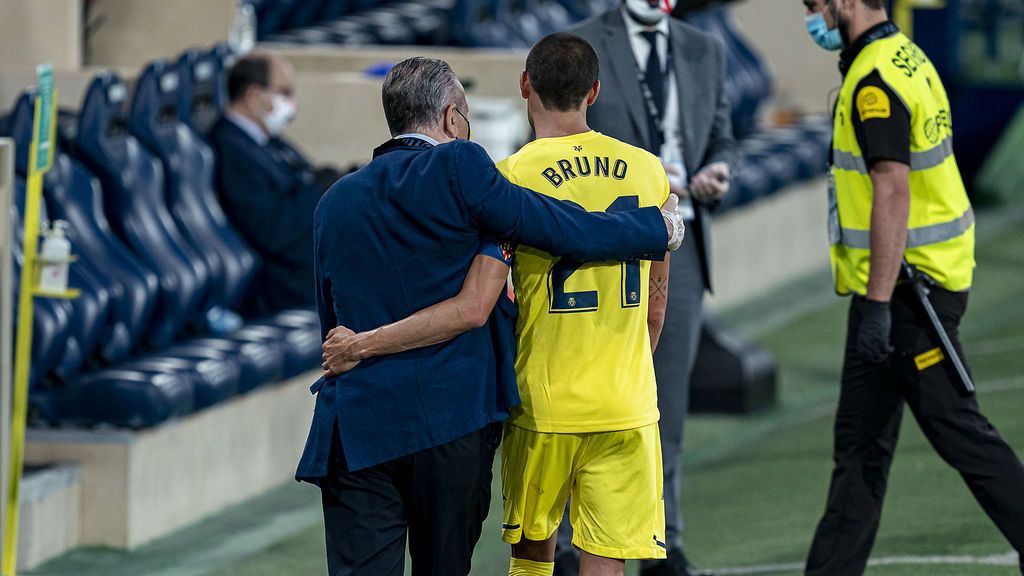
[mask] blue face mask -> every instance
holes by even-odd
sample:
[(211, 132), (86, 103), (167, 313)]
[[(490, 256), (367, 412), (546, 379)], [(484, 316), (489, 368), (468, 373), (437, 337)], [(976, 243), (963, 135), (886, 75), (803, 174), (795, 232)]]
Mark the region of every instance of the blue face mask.
[(839, 50), (843, 47), (842, 36), (838, 27), (834, 29), (829, 30), (823, 13), (819, 12), (817, 13), (805, 16), (806, 25), (808, 32), (812, 38), (818, 45), (826, 50), (833, 51)]

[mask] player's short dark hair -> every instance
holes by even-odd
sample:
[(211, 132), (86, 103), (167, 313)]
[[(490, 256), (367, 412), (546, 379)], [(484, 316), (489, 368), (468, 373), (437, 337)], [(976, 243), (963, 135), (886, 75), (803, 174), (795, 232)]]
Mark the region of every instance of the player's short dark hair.
[(229, 101), (235, 102), (242, 98), (248, 88), (254, 85), (264, 88), (270, 87), (271, 61), (270, 55), (259, 53), (251, 53), (237, 60), (229, 70), (227, 80)]
[(547, 35), (533, 46), (526, 60), (526, 71), (532, 88), (538, 95), (545, 108), (558, 110), (563, 112), (573, 110), (579, 107), (598, 78), (599, 72), (599, 61), (597, 52), (589, 42), (581, 37), (571, 33), (561, 32)]

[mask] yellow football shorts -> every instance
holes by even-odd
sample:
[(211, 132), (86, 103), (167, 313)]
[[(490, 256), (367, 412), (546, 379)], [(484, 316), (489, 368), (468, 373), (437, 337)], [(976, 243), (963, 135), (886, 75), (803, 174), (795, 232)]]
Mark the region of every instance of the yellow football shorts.
[(506, 423), (501, 451), (504, 507), (502, 540), (513, 545), (523, 538), (542, 542), (553, 535), (561, 522), (566, 503), (570, 499), (570, 522), (574, 531), (572, 542), (577, 548), (598, 556), (620, 559), (650, 559), (666, 557), (664, 539), (665, 523), (662, 484), (662, 456), (657, 424), (621, 431), (586, 433), (540, 433)]

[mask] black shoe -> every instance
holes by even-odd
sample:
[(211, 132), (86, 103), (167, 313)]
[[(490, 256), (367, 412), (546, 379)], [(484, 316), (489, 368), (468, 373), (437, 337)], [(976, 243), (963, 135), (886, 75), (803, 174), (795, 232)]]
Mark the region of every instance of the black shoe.
[(556, 556), (553, 576), (578, 576), (580, 563), (579, 553), (574, 550), (572, 550)]
[(641, 571), (641, 576), (716, 576), (713, 572), (700, 570), (691, 564), (688, 560), (685, 554), (681, 549), (674, 548), (669, 550), (666, 559), (650, 566)]

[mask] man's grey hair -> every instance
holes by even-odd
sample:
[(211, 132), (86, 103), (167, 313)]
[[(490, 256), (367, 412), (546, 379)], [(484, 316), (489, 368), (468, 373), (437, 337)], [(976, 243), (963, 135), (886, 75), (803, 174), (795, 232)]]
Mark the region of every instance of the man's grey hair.
[(461, 85), (449, 65), (444, 60), (421, 57), (413, 57), (396, 64), (386, 76), (382, 90), (382, 102), (387, 123), (392, 136), (419, 130), (434, 128), (442, 118), (445, 108), (451, 104), (462, 105), (464, 101)]

